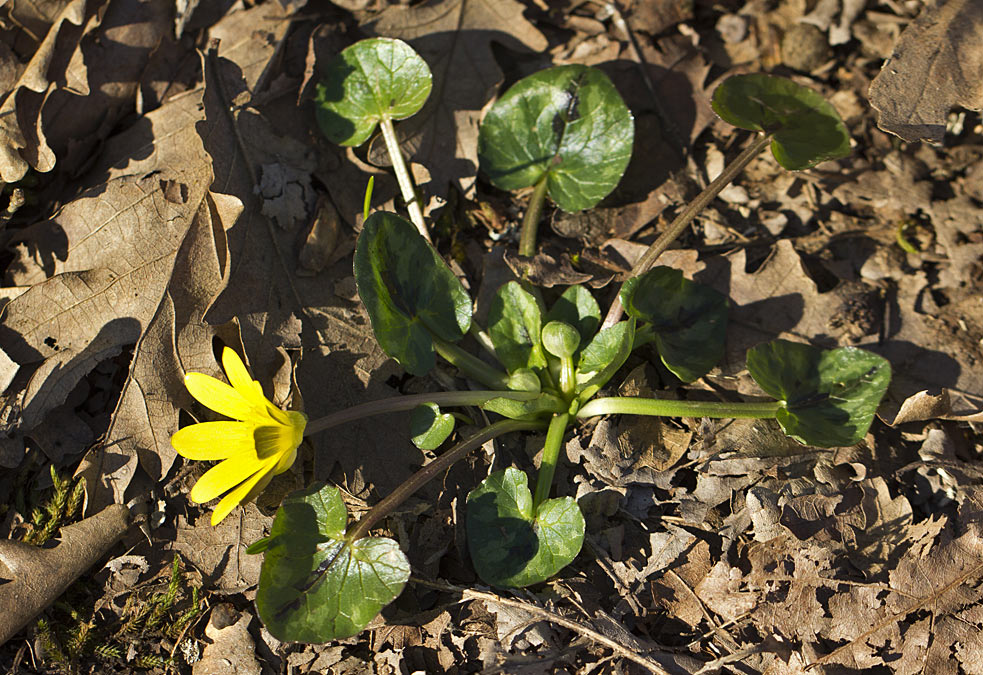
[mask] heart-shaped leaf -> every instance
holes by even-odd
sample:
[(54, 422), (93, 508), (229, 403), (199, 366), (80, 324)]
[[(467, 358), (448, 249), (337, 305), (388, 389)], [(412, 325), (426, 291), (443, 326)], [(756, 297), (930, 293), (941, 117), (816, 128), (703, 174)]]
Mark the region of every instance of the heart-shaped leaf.
[(661, 359), (668, 369), (684, 382), (691, 382), (705, 374), (723, 357), (726, 335), (727, 299), (715, 290), (685, 278), (681, 271), (659, 265), (640, 276), (627, 280), (621, 292), (622, 303), (629, 315), (651, 323), (655, 336), (655, 343)]
[(368, 139), (381, 119), (404, 119), (419, 111), (429, 96), (432, 85), (432, 75), (425, 61), (407, 44), (397, 39), (373, 38), (360, 41), (344, 50), (327, 65), (322, 81), (317, 86), (315, 96), (317, 120), (322, 131), (333, 142), (347, 146), (358, 146)]
[(776, 340), (753, 348), (747, 353), (747, 367), (753, 378), (765, 392), (784, 403), (776, 417), (786, 434), (804, 444), (825, 447), (849, 446), (863, 439), (890, 381), (890, 362), (875, 354), (852, 346), (825, 350), (807, 344)]
[(488, 318), (488, 333), (499, 359), (510, 373), (522, 368), (545, 368), (546, 362), (541, 345), (541, 310), (535, 297), (523, 289), (519, 283), (510, 281), (499, 288), (489, 307)]
[(454, 415), (447, 413), (441, 413), (439, 406), (435, 403), (429, 402), (416, 407), (411, 414), (410, 425), (411, 441), (421, 450), (435, 450), (444, 442), (454, 429), (455, 423)]
[(476, 571), (482, 580), (492, 585), (503, 587), (523, 587), (546, 580), (572, 561), (580, 551), (585, 533), (585, 520), (576, 502), (571, 496), (544, 501), (534, 513), (532, 495), (528, 487), (526, 474), (514, 468), (490, 474), (467, 498), (467, 532), (470, 552)]
[(471, 300), (461, 283), (410, 222), (392, 213), (376, 212), (367, 219), (357, 242), (354, 259), (355, 279), (360, 297), (369, 315), (374, 333), (383, 350), (398, 361), (407, 371), (415, 375), (424, 375), (435, 363), (432, 335), (451, 343), (460, 340), (469, 329), (471, 318)]
[[(561, 321), (575, 327), (578, 331), (581, 338), (580, 342), (581, 346), (588, 344), (595, 334), (601, 322), (601, 312), (598, 304), (587, 288), (579, 285), (575, 285), (567, 288), (552, 306), (544, 319), (544, 324), (553, 321)], [(580, 347), (575, 355), (579, 355)]]
[(394, 540), (370, 536), (350, 543), (344, 539), (347, 522), (347, 512), (338, 489), (330, 486), (313, 485), (306, 489), (289, 495), (277, 511), (269, 537), (253, 546), (250, 550), (265, 550), (256, 599), (258, 612), (266, 627), (278, 640), (294, 642), (321, 643), (351, 636), (361, 632), (380, 610), (400, 594), (410, 575), (409, 562)]
[(712, 97), (712, 109), (725, 121), (740, 128), (765, 132), (772, 135), (771, 149), (777, 161), (786, 169), (795, 170), (807, 169), (823, 161), (844, 157), (850, 153), (850, 139), (846, 128), (835, 108), (818, 93), (784, 78), (763, 74), (733, 75), (716, 88)]
[(634, 131), (633, 116), (610, 81), (600, 70), (580, 65), (568, 65), (547, 69), (524, 78), (510, 88), (489, 110), (480, 128), (478, 150), (480, 167), (495, 186), (507, 191), (533, 185), (546, 175), (548, 194), (562, 210), (571, 212), (593, 207), (616, 187), (626, 169), (631, 155)]
[(636, 321), (633, 317), (628, 320), (620, 322), (597, 333), (588, 345), (582, 351), (576, 375), (578, 397), (582, 402), (592, 397), (600, 388), (604, 386), (623, 364), (632, 351)]

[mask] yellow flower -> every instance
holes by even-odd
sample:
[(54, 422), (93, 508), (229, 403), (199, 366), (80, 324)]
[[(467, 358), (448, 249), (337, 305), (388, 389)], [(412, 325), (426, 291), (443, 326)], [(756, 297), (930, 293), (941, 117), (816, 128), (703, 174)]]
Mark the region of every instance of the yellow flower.
[(181, 429), (171, 436), (171, 444), (181, 456), (194, 460), (224, 460), (204, 473), (191, 490), (191, 499), (198, 503), (207, 502), (227, 492), (212, 514), (211, 525), (217, 525), (238, 505), (249, 501), (261, 492), (275, 475), (286, 471), (295, 461), (297, 448), (302, 441), (307, 418), (303, 413), (280, 410), (264, 396), (261, 385), (251, 378), (244, 364), (234, 350), (225, 347), (222, 357), (223, 368), (231, 385), (204, 374), (192, 372), (185, 375), (185, 385), (192, 396), (209, 409), (238, 421), (202, 422)]

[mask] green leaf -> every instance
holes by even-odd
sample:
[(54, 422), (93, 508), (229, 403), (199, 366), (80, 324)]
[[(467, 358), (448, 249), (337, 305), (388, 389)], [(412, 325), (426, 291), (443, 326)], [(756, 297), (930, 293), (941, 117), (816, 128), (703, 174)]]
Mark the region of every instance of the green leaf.
[(492, 474), (468, 495), (466, 520), (469, 548), (476, 571), (482, 580), (491, 585), (503, 587), (523, 587), (546, 580), (571, 562), (580, 551), (585, 533), (585, 520), (574, 498), (566, 497), (546, 501), (533, 513), (532, 498), (525, 473), (513, 468)]
[(633, 116), (610, 81), (600, 70), (580, 65), (568, 65), (547, 69), (524, 78), (510, 88), (489, 110), (480, 128), (478, 149), (480, 168), (497, 188), (511, 190), (531, 186), (546, 174), (549, 195), (561, 209), (571, 212), (593, 207), (616, 187), (626, 169), (631, 155), (634, 131)]
[(786, 169), (795, 170), (807, 169), (823, 161), (844, 157), (850, 153), (850, 139), (846, 128), (835, 108), (818, 93), (784, 78), (764, 74), (734, 75), (717, 87), (712, 96), (712, 109), (725, 121), (740, 128), (772, 133), (771, 149), (777, 161)]
[(439, 406), (431, 401), (416, 407), (411, 413), (410, 424), (411, 439), (415, 446), (423, 450), (435, 450), (444, 442), (454, 429), (455, 423), (454, 415), (447, 413), (441, 413)]
[(809, 345), (782, 340), (777, 340), (752, 348), (747, 355), (747, 367), (752, 376), (765, 392), (784, 403), (776, 417), (787, 435), (804, 444), (825, 447), (837, 447), (853, 445), (863, 439), (890, 381), (890, 362), (875, 354), (852, 346), (826, 350)]
[(512, 391), (521, 391), (538, 393), (541, 389), (541, 381), (534, 371), (527, 368), (523, 368), (517, 370), (510, 374), (507, 383), (508, 389)]
[(510, 281), (499, 288), (490, 305), (488, 316), (488, 334), (495, 348), (496, 355), (510, 373), (522, 368), (545, 368), (546, 362), (541, 345), (541, 311), (537, 299), (531, 294), (524, 290), (518, 282)]
[(592, 339), (601, 323), (601, 312), (598, 303), (586, 287), (575, 285), (567, 288), (552, 306), (544, 319), (544, 324), (553, 321), (561, 321), (575, 327), (581, 336), (580, 345), (586, 345)]
[(354, 261), (355, 279), (360, 297), (369, 315), (374, 333), (382, 349), (401, 364), (410, 374), (423, 375), (433, 367), (435, 360), (432, 335), (451, 343), (460, 340), (469, 329), (471, 318), (471, 300), (463, 286), (434, 250), (408, 221), (392, 213), (376, 212), (366, 220), (356, 246)]
[(323, 78), (316, 88), (315, 97), (317, 121), (323, 133), (333, 142), (347, 146), (359, 146), (370, 137), (380, 120), (387, 118), (395, 120), (406, 118), (418, 112), (429, 96), (432, 85), (431, 72), (425, 61), (408, 45), (400, 40), (385, 38), (373, 38), (360, 41), (344, 50), (327, 65)]
[(400, 594), (410, 575), (409, 562), (394, 540), (386, 538), (363, 538), (351, 543), (344, 541), (347, 513), (338, 488), (313, 485), (306, 489), (289, 495), (276, 513), (261, 569), (256, 604), (260, 617), (271, 634), (281, 641), (321, 643), (351, 636), (362, 631), (381, 609)]
[(684, 278), (681, 271), (659, 265), (640, 276), (627, 280), (621, 292), (622, 303), (629, 315), (651, 323), (656, 345), (661, 359), (667, 368), (684, 382), (692, 382), (705, 374), (723, 357), (726, 335), (726, 323), (728, 303), (727, 298), (711, 288)]
[(632, 351), (636, 320), (631, 318), (600, 331), (582, 352), (576, 375), (578, 399), (585, 401), (592, 397), (600, 388), (604, 386), (623, 364)]
[(531, 420), (542, 417), (564, 412), (568, 409), (568, 405), (556, 395), (544, 393), (537, 398), (527, 401), (519, 401), (505, 397), (499, 397), (491, 399), (483, 404), (481, 408), (512, 419)]

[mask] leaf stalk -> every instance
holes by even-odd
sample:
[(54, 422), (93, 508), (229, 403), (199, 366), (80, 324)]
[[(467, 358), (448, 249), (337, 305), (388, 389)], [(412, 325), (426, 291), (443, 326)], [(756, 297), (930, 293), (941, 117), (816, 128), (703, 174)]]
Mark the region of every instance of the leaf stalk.
[(533, 514), (542, 503), (548, 500), (557, 464), (564, 433), (571, 417), (568, 413), (554, 414), (548, 428), (543, 450), (533, 503)]
[(519, 254), (526, 257), (533, 257), (536, 253), (537, 235), (538, 227), (546, 197), (549, 173), (547, 172), (534, 184), (534, 190), (530, 198), (521, 226), (519, 248)]
[[(771, 137), (768, 133), (757, 138), (746, 148), (695, 198), (679, 213), (666, 230), (653, 242), (631, 270), (630, 277), (637, 277), (649, 270), (674, 240), (678, 238), (695, 217), (712, 202), (721, 191), (734, 180), (747, 165), (753, 159), (771, 143)], [(602, 330), (615, 324), (619, 321), (624, 311), (619, 293), (614, 299), (601, 327)]]
[(525, 421), (508, 419), (496, 422), (486, 427), (479, 432), (458, 444), (423, 467), (369, 510), (363, 518), (356, 523), (345, 537), (351, 543), (367, 535), (371, 528), (429, 481), (446, 470), (456, 462), (466, 456), (469, 452), (490, 440), (508, 432), (543, 429), (544, 423), (540, 421)]
[(379, 123), (383, 138), (385, 142), (402, 196), (406, 204), (411, 220), (421, 234), (428, 242), (432, 243), (424, 219), (418, 196), (406, 165), (391, 118), (385, 116), (380, 119)]

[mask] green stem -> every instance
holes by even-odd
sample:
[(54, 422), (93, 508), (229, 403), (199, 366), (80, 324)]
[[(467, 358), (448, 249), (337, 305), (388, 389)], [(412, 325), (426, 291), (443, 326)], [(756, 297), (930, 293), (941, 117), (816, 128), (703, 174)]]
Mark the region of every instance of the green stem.
[(467, 376), (491, 388), (504, 390), (508, 390), (508, 374), (487, 364), (454, 344), (446, 342), (437, 338), (433, 338), (434, 347), (437, 353)]
[(560, 367), (559, 384), (561, 392), (571, 400), (574, 396), (576, 387), (575, 374), (575, 367), (571, 355), (564, 357), (560, 357)]
[(383, 117), (379, 122), (382, 133), (402, 195), (407, 207), (411, 220), (423, 237), (429, 242), (431, 241), (415, 189), (400, 148), (397, 136), (391, 118)]
[(654, 416), (728, 418), (774, 418), (783, 404), (777, 401), (761, 402), (712, 402), (669, 400), (628, 397), (596, 398), (583, 406), (577, 413), (577, 418), (583, 418), (611, 414), (630, 414)]
[[(695, 217), (715, 199), (718, 194), (762, 151), (771, 143), (771, 137), (767, 133), (759, 137), (750, 145), (732, 162), (692, 201), (679, 213), (666, 230), (653, 242), (631, 270), (630, 277), (636, 277), (649, 270), (674, 240), (678, 238)], [(623, 313), (623, 308), (619, 294), (613, 302), (601, 327), (602, 330), (613, 325), (619, 321)]]
[(519, 249), (519, 254), (528, 257), (533, 257), (536, 253), (537, 232), (546, 196), (548, 171), (536, 182), (524, 215), (521, 227)]
[(458, 444), (419, 470), (369, 510), (365, 516), (351, 529), (346, 538), (352, 542), (366, 535), (373, 526), (399, 506), (406, 499), (435, 477), (445, 471), (453, 464), (464, 457), (472, 450), (500, 435), (514, 431), (543, 429), (543, 421), (502, 420), (486, 427), (481, 431)]
[(554, 414), (549, 425), (543, 450), (533, 503), (533, 514), (538, 508), (549, 496), (562, 442), (563, 436), (570, 418), (568, 413)]
[(310, 436), (336, 426), (343, 425), (363, 418), (381, 414), (411, 410), (424, 403), (435, 403), (439, 406), (481, 406), (489, 400), (503, 397), (521, 401), (534, 400), (538, 393), (499, 391), (461, 391), (439, 392), (400, 396), (364, 403), (317, 419), (308, 423), (305, 428), (304, 436)]

